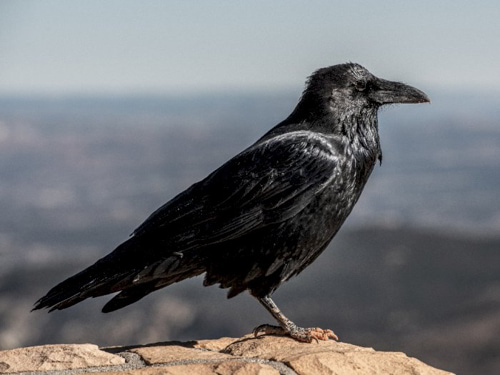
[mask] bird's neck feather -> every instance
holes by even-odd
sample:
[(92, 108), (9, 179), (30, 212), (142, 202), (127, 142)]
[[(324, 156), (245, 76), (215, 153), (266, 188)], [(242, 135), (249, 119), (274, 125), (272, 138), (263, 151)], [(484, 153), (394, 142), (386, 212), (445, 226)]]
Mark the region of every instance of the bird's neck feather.
[(378, 130), (378, 125), (377, 110), (372, 108), (368, 108), (356, 113), (350, 113), (346, 112), (342, 118), (336, 119), (335, 124), (335, 131), (342, 136), (349, 145), (355, 157), (364, 161), (374, 163), (377, 159), (381, 160), (381, 155), (380, 140)]
[(309, 102), (302, 100), (289, 117), (278, 126), (283, 128), (280, 130), (308, 130), (341, 137), (354, 148), (369, 154), (376, 159), (380, 151), (380, 145), (379, 141), (377, 112), (378, 108), (374, 107), (364, 107), (360, 108), (353, 106), (346, 106), (343, 108), (332, 108), (323, 101), (323, 105), (313, 105)]
[(354, 106), (347, 109), (333, 111), (326, 105), (322, 106), (314, 105), (303, 100), (297, 106), (289, 117), (272, 129), (257, 142), (259, 142), (277, 135), (293, 131), (306, 130), (334, 136), (342, 139), (344, 144), (351, 150), (356, 158), (369, 163), (381, 158), (381, 154), (378, 130), (377, 108), (373, 107), (363, 108), (356, 111)]

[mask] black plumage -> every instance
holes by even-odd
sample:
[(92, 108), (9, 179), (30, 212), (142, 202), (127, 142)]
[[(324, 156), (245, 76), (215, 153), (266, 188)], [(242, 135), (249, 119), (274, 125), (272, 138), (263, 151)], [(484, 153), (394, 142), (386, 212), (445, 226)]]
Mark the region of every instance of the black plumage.
[(220, 284), (222, 288), (229, 288), (228, 298), (247, 290), (261, 302), (280, 323), (280, 327), (265, 325), (259, 327), (253, 332), (284, 332), (303, 341), (336, 337), (330, 330), (304, 329), (296, 326), (281, 313), (270, 297), (281, 284), (299, 273), (319, 256), (340, 228), (358, 199), (378, 159), (382, 159), (376, 114), (380, 106), (389, 103), (418, 103), (430, 101), (424, 93), (410, 86), (377, 78), (358, 64), (348, 63), (320, 69), (311, 75), (299, 103), (290, 115), (256, 142), (202, 180), (178, 195), (157, 210), (123, 243), (112, 252), (91, 266), (56, 286), (37, 302), (34, 308), (65, 309), (87, 298), (120, 292), (104, 306), (103, 312), (113, 311), (135, 302), (151, 292), (179, 281), (205, 273), (204, 285)]

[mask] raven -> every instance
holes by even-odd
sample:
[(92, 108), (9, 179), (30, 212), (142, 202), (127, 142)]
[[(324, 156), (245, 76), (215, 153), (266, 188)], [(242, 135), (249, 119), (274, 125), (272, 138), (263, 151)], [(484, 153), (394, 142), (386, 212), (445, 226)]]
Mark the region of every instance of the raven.
[(219, 284), (221, 288), (229, 288), (228, 299), (248, 290), (278, 321), (279, 326), (264, 324), (254, 329), (254, 334), (285, 334), (302, 341), (338, 339), (330, 329), (298, 327), (281, 312), (271, 298), (271, 294), (283, 283), (298, 274), (315, 260), (327, 246), (348, 216), (359, 197), (377, 161), (382, 159), (378, 129), (377, 111), (382, 105), (393, 103), (421, 103), (431, 101), (422, 91), (407, 85), (378, 78), (356, 63), (345, 63), (316, 70), (309, 78), (299, 102), (290, 115), (250, 146), (203, 179), (179, 194), (150, 215), (133, 233), (130, 237), (112, 252), (84, 270), (57, 285), (36, 302), (33, 309), (48, 308), (52, 311), (64, 309), (91, 297), (96, 297), (118, 292), (102, 309), (106, 314), (135, 302), (154, 291), (185, 279), (205, 274), (203, 286)]

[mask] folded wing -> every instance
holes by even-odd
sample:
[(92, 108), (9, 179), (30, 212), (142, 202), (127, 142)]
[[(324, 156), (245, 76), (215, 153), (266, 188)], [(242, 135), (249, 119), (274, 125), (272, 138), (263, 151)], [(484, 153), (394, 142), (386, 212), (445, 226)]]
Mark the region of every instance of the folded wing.
[(105, 307), (103, 311), (112, 311), (134, 302), (153, 291), (178, 281), (204, 273), (207, 260), (214, 245), (240, 238), (266, 226), (288, 220), (302, 211), (327, 184), (337, 177), (341, 155), (326, 138), (306, 131), (299, 131), (281, 135), (253, 145), (226, 163), (203, 180), (193, 185), (154, 212), (144, 223), (135, 230), (131, 238), (93, 265), (56, 286), (36, 303), (35, 308), (64, 309), (85, 299), (120, 291)]

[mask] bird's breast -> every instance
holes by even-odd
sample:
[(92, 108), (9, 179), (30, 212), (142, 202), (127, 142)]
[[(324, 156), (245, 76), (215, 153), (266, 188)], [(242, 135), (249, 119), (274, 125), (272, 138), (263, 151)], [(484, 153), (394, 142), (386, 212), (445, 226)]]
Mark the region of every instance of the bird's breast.
[(358, 200), (371, 173), (376, 163), (376, 156), (370, 157), (356, 155), (347, 149), (345, 154), (339, 158), (339, 162), (332, 172), (332, 177), (322, 191), (318, 193), (304, 214), (314, 222), (313, 225), (317, 225), (323, 228), (323, 235), (329, 239), (335, 234), (351, 212), (354, 206)]

